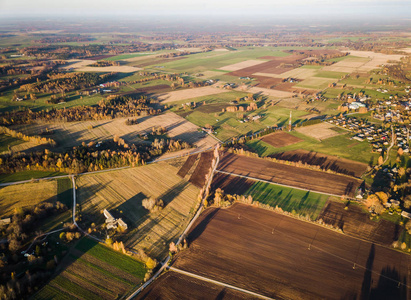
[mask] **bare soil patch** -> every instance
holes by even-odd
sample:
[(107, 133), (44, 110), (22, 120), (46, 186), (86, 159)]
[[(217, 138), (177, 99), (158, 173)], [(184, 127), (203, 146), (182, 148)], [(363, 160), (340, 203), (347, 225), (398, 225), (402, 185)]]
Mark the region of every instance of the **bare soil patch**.
[(261, 140), (277, 148), (283, 147), (297, 143), (303, 140), (301, 139), (283, 131), (279, 131), (262, 137)]
[(280, 57), (272, 57), (268, 56), (264, 57), (260, 57), (259, 59), (269, 59), (271, 60), (257, 65), (248, 67), (231, 72), (226, 75), (238, 76), (242, 77), (243, 76), (251, 76), (255, 73), (259, 73), (280, 74), (289, 71), (295, 68), (298, 61), (304, 58), (304, 55), (290, 55), (292, 56)]
[(393, 242), (397, 240), (400, 232), (400, 226), (385, 220), (373, 221), (369, 219), (369, 215), (364, 212), (358, 205), (353, 204), (348, 206), (347, 210), (344, 209), (346, 205), (344, 203), (328, 202), (318, 217), (326, 223), (338, 227), (343, 230), (344, 233), (361, 238), (363, 238), (382, 245), (390, 246)]
[[(311, 224), (266, 210), (241, 204), (236, 204), (228, 209), (217, 209), (213, 208), (206, 210), (196, 222), (188, 236), (189, 249), (179, 253), (173, 265), (177, 268), (268, 296), (277, 299), (359, 299), (363, 297), (373, 299), (377, 296), (387, 299), (406, 299), (411, 295), (407, 285), (410, 281), (408, 272), (409, 256), (402, 253), (326, 229), (317, 225)], [(402, 283), (398, 289), (398, 280)]]
[(192, 183), (196, 186), (202, 189), (206, 181), (205, 175), (208, 174), (211, 167), (211, 164), (214, 156), (212, 151), (208, 151), (210, 152), (204, 152), (200, 154), (200, 160), (197, 166), (189, 180)]
[(331, 129), (335, 126), (328, 123), (323, 122), (318, 124), (296, 128), (296, 131), (305, 135), (316, 139), (321, 141), (322, 140), (339, 135), (341, 134), (336, 131)]
[(140, 294), (138, 295), (136, 299), (155, 299), (174, 300), (211, 299), (222, 299), (226, 300), (243, 299), (260, 299), (258, 298), (254, 298), (250, 295), (204, 281), (171, 271), (164, 274)]
[(188, 173), (193, 166), (198, 156), (198, 154), (195, 154), (188, 157), (188, 158), (180, 169), (177, 174), (181, 177), (184, 178)]
[(275, 162), (264, 159), (231, 154), (232, 153), (224, 153), (218, 167), (219, 170), (235, 174), (247, 176), (293, 187), (301, 188), (309, 190), (337, 195), (347, 195), (353, 197), (357, 188), (362, 184), (363, 181), (343, 175), (331, 174), (321, 171), (313, 170)]
[(255, 181), (248, 179), (230, 175), (219, 173), (214, 173), (213, 180), (211, 186), (213, 190), (220, 188), (227, 194), (235, 195), (233, 194), (241, 195), (245, 193), (255, 182)]
[(339, 173), (346, 174), (351, 176), (360, 177), (365, 172), (367, 168), (367, 164), (362, 163), (330, 155), (299, 149), (300, 150), (296, 150), (278, 153), (272, 155), (269, 157), (274, 157), (277, 159), (285, 160), (289, 161), (305, 163), (311, 165), (319, 166), (323, 169), (327, 170), (331, 170)]

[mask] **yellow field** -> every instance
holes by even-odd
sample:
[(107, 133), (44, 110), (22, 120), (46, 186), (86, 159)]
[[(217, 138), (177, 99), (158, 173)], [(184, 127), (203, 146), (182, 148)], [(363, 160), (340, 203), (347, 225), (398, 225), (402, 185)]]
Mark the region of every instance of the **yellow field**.
[(318, 140), (322, 140), (335, 136), (339, 135), (339, 133), (338, 132), (331, 129), (335, 127), (335, 126), (328, 123), (323, 122), (318, 124), (307, 126), (296, 128), (296, 131), (303, 134), (314, 138)]
[(178, 91), (174, 91), (166, 93), (160, 94), (156, 98), (161, 101), (163, 103), (167, 103), (179, 101), (189, 99), (205, 96), (209, 95), (218, 94), (230, 91), (229, 90), (216, 88), (215, 86), (205, 86), (207, 87), (202, 87)]
[(70, 59), (72, 60), (67, 60), (66, 62), (70, 63), (62, 68), (65, 69), (71, 69), (71, 68), (75, 69), (87, 66), (88, 65), (92, 64), (96, 62), (95, 60), (82, 60)]
[(35, 205), (44, 201), (53, 201), (56, 199), (57, 191), (57, 180), (51, 181), (44, 181), (29, 183), (8, 186), (0, 188), (0, 218), (10, 216), (13, 212), (15, 208), (28, 207)]
[(325, 71), (348, 72), (348, 73), (357, 72), (368, 72), (379, 67), (381, 65), (386, 63), (391, 60), (395, 61), (399, 61), (402, 55), (391, 55), (379, 53), (368, 51), (362, 51), (350, 50), (349, 52), (351, 56), (355, 56), (352, 58), (349, 57), (330, 66), (327, 66), (322, 69)]
[[(152, 127), (158, 126), (162, 126), (168, 129), (168, 137), (183, 140), (200, 148), (215, 145), (215, 140), (198, 131), (198, 126), (197, 126), (174, 113), (168, 113), (156, 116), (151, 116), (139, 118), (139, 124), (129, 126), (125, 125), (126, 118), (118, 118), (110, 120), (89, 121), (77, 122), (66, 122), (43, 124), (17, 125), (12, 128), (28, 135), (37, 135), (47, 128), (54, 131), (54, 134), (49, 136), (57, 142), (58, 146), (57, 150), (69, 147), (77, 146), (83, 142), (100, 141), (113, 138), (116, 135), (126, 140), (126, 142), (133, 143), (140, 141), (137, 135), (152, 131)], [(219, 89), (212, 88), (217, 91)]]
[[(126, 221), (129, 227), (129, 231), (124, 239), (126, 246), (132, 248), (138, 247), (143, 249), (151, 256), (160, 258), (167, 253), (169, 243), (178, 237), (187, 224), (194, 211), (194, 208), (198, 202), (197, 197), (199, 193), (199, 189), (177, 175), (179, 167), (163, 162), (141, 167), (92, 175), (81, 176), (77, 180), (77, 190), (78, 200), (81, 206), (81, 211), (102, 220), (101, 210), (106, 209), (112, 212), (114, 216), (121, 217)], [(165, 206), (161, 212), (150, 214), (142, 205), (142, 201), (150, 197), (164, 200)]]
[(218, 69), (229, 71), (236, 71), (245, 68), (253, 66), (266, 62), (265, 60), (247, 60), (245, 61), (229, 65), (220, 68)]

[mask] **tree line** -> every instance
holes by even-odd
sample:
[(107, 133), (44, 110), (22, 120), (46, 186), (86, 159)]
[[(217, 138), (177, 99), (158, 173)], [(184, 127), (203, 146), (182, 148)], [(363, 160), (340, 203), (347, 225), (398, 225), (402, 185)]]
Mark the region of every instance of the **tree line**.
[(41, 152), (6, 154), (0, 156), (0, 173), (12, 173), (27, 170), (57, 171), (68, 173), (79, 173), (129, 166), (136, 166), (143, 165), (148, 161), (167, 152), (172, 152), (192, 147), (188, 143), (169, 139), (155, 139), (152, 143), (136, 144), (128, 144), (122, 139), (115, 136), (113, 140), (97, 144), (91, 142), (86, 145), (85, 143), (68, 151), (61, 153), (54, 153), (47, 149)]
[(5, 112), (0, 116), (0, 125), (6, 126), (16, 124), (29, 124), (38, 121), (50, 122), (55, 121), (71, 122), (76, 121), (101, 120), (112, 119), (116, 117), (127, 117), (140, 116), (155, 115), (161, 112), (161, 109), (155, 109), (149, 105), (151, 105), (151, 99), (143, 96), (139, 98), (135, 98), (132, 96), (126, 96), (112, 95), (100, 101), (97, 105), (89, 106), (78, 106), (70, 108), (57, 109), (55, 108), (35, 112), (29, 109), (19, 111)]

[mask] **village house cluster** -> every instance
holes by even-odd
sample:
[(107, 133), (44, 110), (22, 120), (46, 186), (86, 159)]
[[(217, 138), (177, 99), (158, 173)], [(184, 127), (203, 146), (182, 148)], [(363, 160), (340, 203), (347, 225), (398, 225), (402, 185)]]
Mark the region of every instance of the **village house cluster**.
[(403, 126), (396, 126), (395, 128), (387, 127), (379, 126), (358, 120), (357, 118), (344, 116), (341, 116), (335, 119), (327, 121), (336, 125), (356, 133), (356, 134), (351, 138), (361, 142), (365, 140), (371, 143), (373, 148), (373, 152), (381, 152), (391, 144), (393, 138), (394, 142), (394, 146), (401, 148), (405, 153), (409, 153), (409, 131), (407, 127)]

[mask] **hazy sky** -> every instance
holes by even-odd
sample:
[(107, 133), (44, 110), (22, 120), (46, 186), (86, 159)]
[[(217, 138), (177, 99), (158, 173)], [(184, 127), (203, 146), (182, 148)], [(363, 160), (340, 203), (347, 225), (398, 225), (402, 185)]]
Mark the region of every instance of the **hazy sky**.
[(303, 15), (308, 16), (312, 15), (359, 16), (369, 17), (370, 16), (411, 18), (411, 0), (283, 0), (0, 0), (0, 14), (3, 15), (19, 17), (23, 16), (66, 15), (86, 15), (90, 16), (109, 15), (117, 16), (122, 15), (223, 15), (239, 15), (243, 16), (270, 15), (274, 16), (283, 15)]

